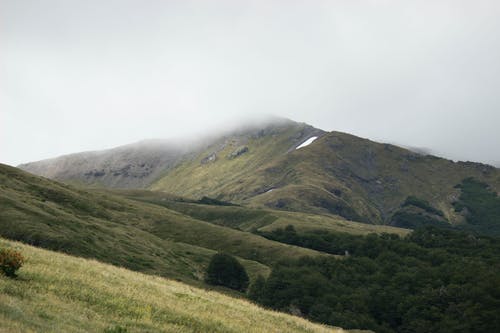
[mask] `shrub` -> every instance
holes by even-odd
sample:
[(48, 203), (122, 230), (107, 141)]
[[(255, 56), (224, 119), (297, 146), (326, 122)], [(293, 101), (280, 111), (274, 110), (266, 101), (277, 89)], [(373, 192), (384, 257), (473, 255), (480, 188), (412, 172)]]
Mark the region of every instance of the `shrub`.
[(127, 329), (121, 326), (113, 326), (115, 327), (110, 327), (104, 330), (104, 333), (127, 333), (128, 331)]
[(419, 207), (420, 208), (431, 214), (437, 215), (443, 217), (444, 213), (441, 211), (431, 206), (429, 202), (425, 200), (418, 198), (414, 196), (408, 196), (405, 201), (402, 205), (402, 207), (411, 206)]
[(11, 249), (0, 249), (0, 269), (6, 276), (11, 277), (16, 277), (16, 271), (21, 268), (25, 260), (21, 253), (15, 250)]
[(219, 285), (244, 292), (247, 288), (249, 283), (249, 279), (244, 267), (233, 257), (227, 254), (219, 253), (213, 256), (207, 270), (205, 280), (208, 283), (214, 285)]

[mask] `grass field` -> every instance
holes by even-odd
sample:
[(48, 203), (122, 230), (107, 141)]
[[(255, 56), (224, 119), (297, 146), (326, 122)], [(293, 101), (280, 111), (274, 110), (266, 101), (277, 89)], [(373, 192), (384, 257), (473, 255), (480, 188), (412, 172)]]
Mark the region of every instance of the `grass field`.
[(0, 246), (16, 248), (24, 254), (27, 261), (16, 280), (0, 276), (0, 333), (55, 332), (107, 332), (118, 332), (119, 327), (131, 332), (318, 332), (344, 332), (342, 330), (311, 323), (303, 319), (285, 314), (262, 309), (244, 300), (230, 297), (216, 292), (203, 290), (174, 281), (158, 277), (146, 275), (94, 261), (70, 256), (41, 249), (15, 242), (0, 239)]

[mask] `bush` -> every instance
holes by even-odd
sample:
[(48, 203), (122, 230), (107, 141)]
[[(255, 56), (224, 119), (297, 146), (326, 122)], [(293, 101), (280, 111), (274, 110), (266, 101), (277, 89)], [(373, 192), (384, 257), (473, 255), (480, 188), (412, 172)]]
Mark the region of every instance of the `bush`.
[(244, 267), (233, 257), (227, 254), (219, 253), (213, 256), (207, 270), (205, 280), (208, 283), (214, 285), (219, 285), (244, 292), (247, 288), (249, 283), (249, 279)]
[(437, 215), (439, 216), (444, 217), (444, 213), (441, 211), (431, 206), (429, 202), (425, 200), (418, 198), (414, 196), (408, 196), (405, 201), (402, 205), (402, 207), (410, 206), (414, 206), (422, 209), (431, 214)]
[(15, 250), (9, 249), (0, 249), (0, 269), (6, 276), (11, 277), (16, 277), (16, 271), (21, 268), (25, 260), (21, 253)]
[(113, 326), (115, 327), (110, 327), (104, 330), (104, 333), (128, 333), (128, 330), (125, 328), (121, 326)]

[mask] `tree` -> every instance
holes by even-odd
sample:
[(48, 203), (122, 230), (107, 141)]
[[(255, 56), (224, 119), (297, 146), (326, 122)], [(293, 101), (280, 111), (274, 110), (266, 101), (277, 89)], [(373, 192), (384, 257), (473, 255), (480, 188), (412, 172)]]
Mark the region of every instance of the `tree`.
[(240, 291), (245, 291), (247, 288), (249, 283), (249, 279), (245, 268), (233, 257), (227, 254), (221, 253), (217, 253), (212, 258), (207, 270), (205, 280), (208, 283), (214, 285), (219, 285)]
[(256, 302), (263, 302), (263, 301), (265, 294), (265, 286), (266, 282), (265, 278), (261, 275), (260, 274), (252, 285), (251, 285), (249, 290), (248, 297), (252, 300)]

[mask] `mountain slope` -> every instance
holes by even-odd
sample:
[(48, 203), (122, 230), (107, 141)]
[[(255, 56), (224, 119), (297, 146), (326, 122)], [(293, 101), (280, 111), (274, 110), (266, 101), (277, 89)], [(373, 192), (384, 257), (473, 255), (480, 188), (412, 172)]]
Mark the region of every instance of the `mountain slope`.
[(159, 140), (155, 141), (145, 141), (108, 150), (78, 153), (22, 165), (18, 167), (29, 172), (56, 180), (77, 184), (83, 184), (98, 187), (109, 187), (138, 188), (146, 186), (153, 180), (160, 175), (162, 171), (176, 164), (186, 152), (186, 148), (179, 144)]
[[(460, 224), (465, 222), (464, 215), (456, 212), (453, 205), (461, 193), (455, 186), (465, 178), (472, 177), (487, 183), (496, 191), (500, 190), (500, 173), (498, 169), (484, 164), (465, 162), (456, 162), (428, 155), (423, 155), (392, 145), (378, 143), (340, 132), (332, 132), (322, 136), (306, 147), (283, 154), (274, 154), (272, 158), (261, 160), (249, 154), (241, 159), (241, 165), (249, 166), (247, 170), (235, 161), (215, 161), (209, 165), (200, 164), (196, 159), (177, 166), (151, 185), (152, 189), (184, 196), (200, 197), (204, 195), (252, 206), (313, 213), (339, 215), (351, 220), (379, 224), (390, 224), (393, 216), (400, 210), (402, 205), (410, 195), (427, 201), (443, 212), (446, 223)], [(263, 142), (255, 150), (256, 154), (265, 149)]]
[[(461, 193), (455, 186), (465, 178), (472, 177), (485, 182), (497, 191), (500, 190), (500, 172), (497, 168), (477, 163), (458, 163), (428, 155), (420, 155), (392, 145), (377, 143), (340, 132), (333, 132), (325, 135), (308, 147), (287, 154), (259, 169), (246, 179), (234, 185), (235, 190), (221, 196), (230, 198), (236, 195), (250, 197), (245, 200), (250, 203), (292, 210), (315, 212), (325, 212), (341, 215), (351, 219), (374, 223), (389, 223), (391, 216), (397, 211), (408, 196), (415, 196), (429, 201), (438, 209), (442, 210), (448, 221), (455, 223), (463, 221), (463, 216), (456, 214), (452, 204)], [(260, 194), (262, 190), (271, 187), (275, 189), (270, 193)]]
[[(498, 169), (484, 164), (465, 162), (455, 162), (429, 155), (424, 155), (392, 145), (379, 143), (340, 132), (327, 133), (307, 125), (288, 121), (280, 121), (215, 137), (194, 148), (187, 149), (170, 164), (158, 166), (147, 181), (138, 186), (121, 178), (112, 183), (110, 187), (146, 188), (184, 197), (201, 198), (205, 196), (248, 206), (344, 217), (349, 220), (374, 224), (415, 225), (399, 219), (408, 209), (402, 206), (408, 197), (415, 197), (426, 202), (443, 213), (442, 218), (429, 220), (455, 225), (466, 224), (466, 212), (454, 210), (454, 203), (460, 195), (460, 189), (454, 187), (465, 179), (471, 177), (483, 182), (495, 192), (500, 191), (500, 173)], [(66, 181), (77, 181), (95, 185), (95, 176), (90, 180), (84, 179), (85, 174), (79, 167), (81, 158), (59, 169), (55, 161), (31, 163), (22, 167), (28, 170)], [(147, 161), (138, 158), (134, 165), (141, 165)], [(73, 165), (76, 169), (71, 176), (68, 172)], [(114, 155), (110, 150), (108, 164)], [(55, 170), (59, 170), (56, 174), (50, 175)], [(158, 158), (159, 153), (151, 153)]]
[(91, 192), (32, 175), (15, 168), (0, 164), (0, 236), (80, 256), (88, 257), (136, 270), (180, 279), (191, 282), (200, 281), (211, 257), (217, 251), (224, 251), (239, 257), (249, 272), (251, 278), (259, 274), (267, 275), (269, 271), (268, 265), (286, 258), (305, 255), (320, 256), (318, 252), (270, 241), (254, 234), (220, 226), (205, 222), (160, 206), (126, 199), (107, 193)]
[[(275, 118), (268, 122), (260, 122), (230, 131), (224, 131), (215, 136), (206, 135), (200, 138), (184, 138), (184, 140), (150, 140), (102, 151), (77, 153), (46, 160), (19, 165), (19, 168), (34, 174), (69, 183), (88, 185), (97, 187), (120, 188), (146, 188), (162, 176), (178, 166), (188, 164), (194, 160), (198, 164), (210, 166), (214, 161), (220, 162), (226, 160), (243, 161), (242, 157), (252, 156), (253, 165), (245, 165), (241, 163), (229, 170), (221, 170), (221, 172), (234, 172), (238, 171), (240, 176), (245, 172), (277, 155), (281, 155), (294, 148), (311, 136), (321, 136), (324, 132), (305, 124), (300, 124), (284, 119)], [(213, 184), (218, 179), (209, 179)], [(207, 179), (199, 179), (199, 183)], [(177, 186), (182, 187), (181, 181)]]
[(312, 323), (300, 318), (277, 312), (262, 309), (246, 301), (191, 287), (174, 281), (133, 272), (94, 261), (77, 258), (13, 242), (0, 240), (0, 247), (8, 246), (18, 248), (27, 258), (27, 264), (20, 270), (19, 279), (10, 279), (0, 275), (0, 332), (107, 332), (118, 332), (120, 328), (132, 332), (344, 332), (343, 330)]
[[(209, 147), (198, 154), (195, 158), (187, 159), (180, 164), (165, 172), (163, 177), (154, 182), (149, 188), (153, 190), (160, 190), (186, 197), (194, 197), (198, 198), (204, 195), (212, 197), (222, 197), (227, 200), (240, 202), (249, 195), (239, 184), (246, 179), (250, 178), (255, 171), (272, 161), (293, 151), (305, 141), (312, 137), (322, 136), (324, 132), (304, 124), (288, 122), (283, 124), (274, 124), (240, 137), (232, 137), (224, 139), (223, 143)], [(261, 188), (259, 193), (264, 193), (272, 188)]]

